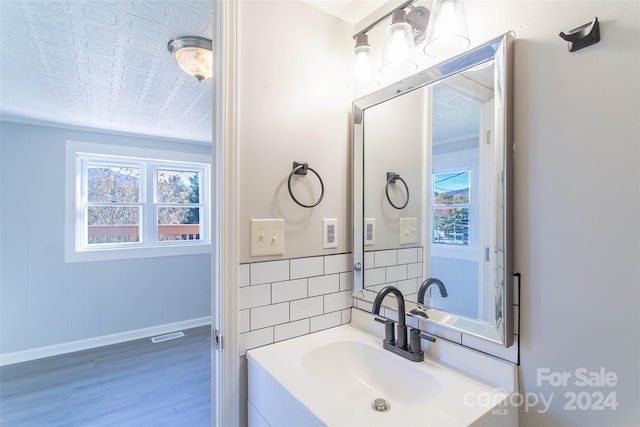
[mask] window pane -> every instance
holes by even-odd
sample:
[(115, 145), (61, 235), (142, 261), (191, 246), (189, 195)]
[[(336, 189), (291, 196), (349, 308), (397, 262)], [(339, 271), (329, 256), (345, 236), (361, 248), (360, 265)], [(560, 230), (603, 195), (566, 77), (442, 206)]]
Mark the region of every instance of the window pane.
[(172, 207), (158, 207), (158, 238), (161, 241), (176, 240), (200, 240), (200, 208)]
[(200, 187), (200, 172), (188, 171), (166, 170), (159, 169), (157, 172), (157, 201), (160, 203), (200, 203), (199, 191)]
[(469, 171), (457, 171), (459, 172), (454, 172), (438, 174), (434, 174), (434, 187), (433, 192), (435, 205), (462, 205), (469, 204), (469, 190), (470, 186), (469, 182)]
[(458, 245), (469, 245), (469, 232), (468, 228), (469, 218), (469, 208), (434, 208), (433, 221), (433, 243), (451, 244)]
[(124, 167), (105, 165), (92, 166), (87, 167), (87, 196), (89, 202), (106, 202), (110, 203), (133, 202), (140, 202), (140, 168), (130, 167)]
[(140, 207), (130, 207), (116, 206), (102, 207), (90, 206), (88, 209), (88, 244), (116, 243), (139, 242), (140, 229), (139, 225), (140, 211)]

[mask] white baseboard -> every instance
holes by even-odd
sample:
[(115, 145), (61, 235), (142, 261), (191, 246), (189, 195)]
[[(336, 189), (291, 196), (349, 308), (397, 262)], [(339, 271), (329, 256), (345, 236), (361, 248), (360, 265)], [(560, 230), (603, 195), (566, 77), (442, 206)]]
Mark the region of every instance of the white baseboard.
[(205, 317), (156, 326), (113, 334), (101, 336), (59, 344), (3, 354), (0, 355), (0, 366), (4, 366), (27, 361), (79, 351), (144, 338), (150, 337), (175, 331), (197, 327), (211, 324), (211, 316)]

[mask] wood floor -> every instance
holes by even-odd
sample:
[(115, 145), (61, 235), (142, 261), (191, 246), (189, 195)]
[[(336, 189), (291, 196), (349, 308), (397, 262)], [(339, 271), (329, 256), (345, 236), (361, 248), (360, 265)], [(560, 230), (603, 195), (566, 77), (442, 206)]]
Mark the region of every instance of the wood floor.
[(0, 367), (0, 427), (113, 426), (141, 427), (154, 426), (210, 426), (211, 412), (211, 337), (209, 325), (184, 331), (185, 337), (154, 344), (149, 338), (79, 352)]

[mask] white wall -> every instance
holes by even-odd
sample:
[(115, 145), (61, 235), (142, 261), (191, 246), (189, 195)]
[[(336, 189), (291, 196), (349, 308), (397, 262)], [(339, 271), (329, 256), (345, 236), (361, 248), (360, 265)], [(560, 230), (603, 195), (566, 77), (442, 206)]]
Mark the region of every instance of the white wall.
[(5, 354), (30, 350), (40, 347), (57, 345), (210, 316), (211, 263), (209, 254), (94, 262), (65, 263), (64, 255), (65, 211), (65, 140), (113, 144), (211, 155), (211, 146), (179, 143), (49, 127), (2, 122), (0, 126), (1, 191), (0, 200), (2, 211), (0, 222), (1, 245), (0, 256), (0, 353)]
[[(510, 29), (517, 33), (515, 49), (515, 268), (523, 274), (521, 302), (521, 392), (552, 398), (552, 404), (546, 413), (541, 406), (521, 410), (520, 421), (521, 426), (630, 426), (640, 424), (640, 296), (639, 292), (640, 256), (640, 3), (636, 1), (543, 1), (467, 1), (466, 8), (474, 45)], [(557, 34), (592, 20), (595, 15), (601, 20), (601, 43), (570, 54), (565, 43)], [(592, 392), (616, 393), (618, 405), (616, 411), (564, 410), (568, 393)], [(597, 372), (602, 367), (617, 374), (618, 381), (615, 387), (579, 387), (575, 385), (575, 370), (579, 368)], [(554, 372), (567, 371), (573, 374), (566, 387), (552, 387), (547, 382), (537, 383), (537, 371), (546, 368)]]
[[(365, 246), (365, 251), (400, 248), (400, 218), (417, 218), (417, 242), (404, 247), (424, 246), (425, 234), (423, 228), (423, 203), (425, 196), (427, 175), (424, 171), (427, 157), (427, 136), (425, 130), (426, 121), (430, 118), (429, 104), (424, 98), (430, 95), (422, 91), (416, 91), (369, 108), (364, 111), (364, 132), (367, 136), (364, 152), (364, 192), (367, 196), (365, 200), (364, 213), (365, 218), (375, 218), (375, 244)], [(390, 205), (385, 192), (386, 172), (394, 172), (400, 175), (405, 181), (409, 190), (409, 201), (404, 209), (398, 210)], [(401, 181), (389, 186), (389, 195), (394, 204), (401, 206), (406, 200), (405, 189)]]
[[(553, 399), (549, 409), (521, 407), (521, 426), (626, 426), (639, 424), (640, 299), (638, 281), (640, 274), (640, 153), (638, 143), (640, 132), (640, 3), (633, 1), (490, 1), (470, 0), (465, 3), (474, 46), (509, 30), (516, 31), (515, 98), (515, 215), (516, 269), (523, 274), (521, 317), (521, 392)], [(321, 253), (316, 226), (322, 216), (338, 211), (349, 217), (350, 194), (344, 183), (327, 186), (335, 192), (320, 215), (299, 210), (288, 198), (285, 181), (292, 160), (304, 160), (324, 171), (329, 164), (341, 183), (348, 182), (348, 101), (343, 101), (338, 84), (323, 92), (314, 91), (338, 73), (348, 73), (342, 55), (348, 55), (352, 47), (351, 33), (339, 21), (294, 2), (246, 2), (240, 4), (239, 148), (241, 232), (246, 233), (249, 217), (282, 215), (295, 226), (285, 258)], [(610, 388), (554, 387), (537, 383), (537, 369), (546, 367), (553, 371), (597, 370), (601, 367), (618, 374), (618, 385)], [(615, 411), (572, 411), (563, 409), (566, 392), (615, 392), (619, 406)], [(602, 42), (572, 54), (558, 35), (596, 17), (601, 19)], [(241, 235), (242, 261), (248, 261), (247, 234)], [(283, 37), (282, 30), (298, 28), (290, 38)], [(322, 45), (321, 54), (314, 54), (317, 44)], [(289, 18), (280, 30), (280, 18)], [(321, 102), (312, 102), (322, 92)]]
[[(243, 1), (239, 3), (239, 56), (238, 146), (240, 261), (244, 262), (350, 252), (350, 143), (350, 96), (347, 71), (350, 58), (352, 28), (344, 22), (298, 1)], [(296, 205), (287, 192), (287, 180), (293, 161), (306, 162), (321, 175), (325, 186), (325, 196), (317, 208), (307, 209)], [(251, 258), (249, 254), (249, 226), (251, 218), (283, 218), (285, 222), (285, 256)], [(319, 195), (319, 182), (310, 174), (300, 182), (294, 182), (294, 191), (302, 203), (311, 204)], [(338, 218), (338, 248), (323, 250), (322, 245), (322, 218)]]
[[(238, 3), (238, 97), (237, 102), (238, 154), (236, 162), (239, 187), (239, 249), (240, 263), (238, 277), (238, 343), (241, 356), (246, 349), (349, 322), (349, 309), (352, 303), (350, 266), (351, 234), (350, 118), (352, 91), (349, 86), (348, 66), (350, 59), (352, 26), (299, 1), (246, 0)], [(287, 180), (293, 161), (306, 162), (321, 175), (325, 186), (325, 196), (318, 206), (308, 210), (296, 205), (287, 192)], [(249, 231), (251, 218), (283, 218), (285, 222), (285, 255), (272, 257), (250, 257)], [(322, 249), (322, 218), (338, 218), (338, 248)], [(303, 203), (312, 203), (319, 194), (319, 185), (310, 173), (294, 190)], [(241, 373), (240, 419), (243, 426), (246, 422), (246, 368)], [(246, 367), (243, 355), (240, 364)]]

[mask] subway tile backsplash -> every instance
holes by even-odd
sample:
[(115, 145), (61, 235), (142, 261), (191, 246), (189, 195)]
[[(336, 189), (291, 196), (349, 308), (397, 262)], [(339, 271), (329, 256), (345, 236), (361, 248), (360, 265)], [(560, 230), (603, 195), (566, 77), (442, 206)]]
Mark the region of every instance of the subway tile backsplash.
[(244, 355), (246, 350), (348, 323), (350, 322), (350, 310), (353, 305), (352, 291), (351, 254), (339, 254), (295, 259), (239, 264), (237, 278), (239, 287), (238, 292), (240, 343), (240, 354)]
[(364, 253), (364, 266), (366, 273), (364, 277), (365, 282), (364, 287), (376, 292), (386, 286), (392, 285), (398, 287), (406, 297), (413, 297), (417, 293), (423, 273), (423, 265), (422, 261), (423, 247), (413, 247), (411, 248), (389, 249), (384, 250), (368, 251)]
[[(351, 295), (352, 286), (351, 253), (283, 260), (242, 264), (238, 266), (238, 282), (240, 350), (241, 356), (249, 349), (300, 336), (351, 322), (351, 307), (356, 307), (367, 312), (371, 312), (371, 303), (353, 299)], [(388, 284), (397, 285), (405, 295), (416, 292), (422, 273), (422, 247), (391, 250), (365, 252), (364, 263), (367, 273), (365, 286), (371, 286), (375, 291)], [(450, 329), (427, 325), (426, 330), (457, 343), (518, 363), (519, 329), (519, 289), (514, 279), (514, 294), (515, 345), (505, 350), (493, 351), (493, 345)], [(396, 318), (396, 311), (388, 309), (383, 313), (386, 317)]]

